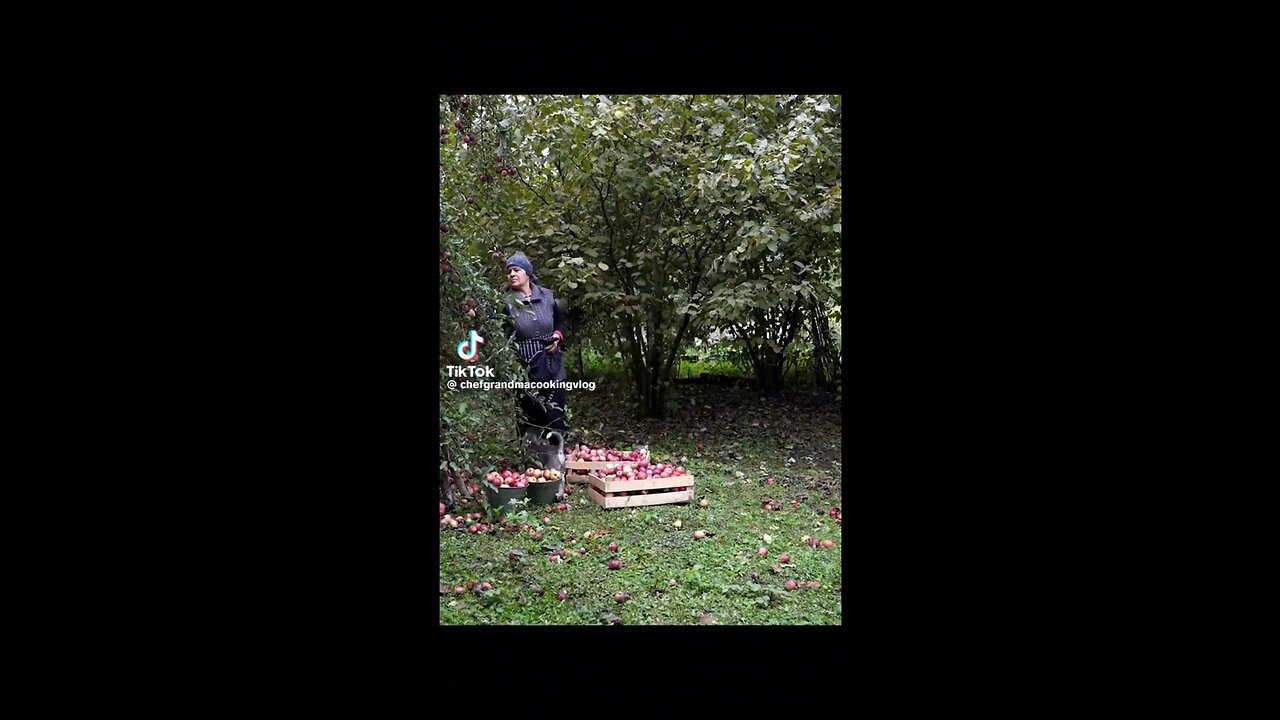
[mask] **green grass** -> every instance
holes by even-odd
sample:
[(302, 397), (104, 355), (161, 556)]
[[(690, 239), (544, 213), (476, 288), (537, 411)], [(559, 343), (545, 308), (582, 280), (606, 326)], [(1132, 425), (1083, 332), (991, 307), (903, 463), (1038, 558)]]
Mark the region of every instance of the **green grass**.
[[(597, 624), (618, 619), (625, 624), (841, 624), (843, 530), (825, 511), (841, 505), (839, 463), (822, 456), (838, 452), (840, 421), (833, 408), (800, 411), (783, 403), (737, 413), (730, 403), (702, 403), (706, 413), (664, 422), (611, 418), (604, 398), (579, 398), (581, 440), (595, 446), (630, 447), (620, 436), (638, 433), (649, 439), (654, 460), (682, 463), (695, 477), (693, 503), (604, 510), (587, 499), (584, 485), (571, 485), (570, 510), (550, 513), (550, 523), (543, 525), (544, 508), (530, 508), (525, 521), (544, 534), (537, 542), (527, 532), (470, 534), (464, 528), (440, 530), (439, 584), (451, 590), (439, 598), (441, 624)], [(547, 557), (561, 547), (587, 548), (587, 553), (556, 565)], [(452, 589), (470, 579), (494, 585), (489, 592), (455, 594)], [(835, 542), (831, 549), (813, 548), (801, 542), (804, 534)], [(785, 551), (792, 560), (776, 574), (769, 569)], [(609, 571), (604, 562), (614, 556), (623, 563), (620, 570)], [(775, 512), (760, 509), (766, 499), (784, 508)], [(612, 597), (619, 590), (631, 598), (620, 605)], [(707, 539), (695, 540), (691, 534), (699, 529), (709, 532)], [(801, 585), (791, 592), (784, 589), (787, 578)], [(767, 559), (755, 555), (761, 545), (769, 549)], [(598, 535), (585, 542), (580, 538), (587, 529)], [(507, 559), (513, 549), (525, 553), (515, 561)], [(562, 588), (569, 596), (562, 602), (553, 597)], [(606, 550), (610, 541), (620, 545), (616, 554)], [(710, 501), (706, 509), (696, 506), (701, 497)], [(819, 588), (807, 588), (803, 582), (817, 580)], [(540, 597), (532, 592), (534, 584), (545, 589)], [(609, 429), (610, 419), (626, 430)], [(684, 528), (672, 527), (678, 517)]]

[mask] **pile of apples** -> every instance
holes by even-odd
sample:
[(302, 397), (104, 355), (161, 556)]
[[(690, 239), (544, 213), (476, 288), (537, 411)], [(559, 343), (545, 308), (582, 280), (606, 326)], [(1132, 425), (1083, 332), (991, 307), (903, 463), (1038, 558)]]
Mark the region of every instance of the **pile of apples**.
[(650, 464), (648, 460), (641, 460), (633, 464), (629, 463), (607, 464), (600, 470), (595, 473), (600, 479), (620, 481), (641, 480), (684, 476), (686, 472), (684, 466), (675, 466), (665, 463)]
[(440, 519), (440, 527), (442, 530), (446, 528), (454, 529), (461, 527), (472, 533), (481, 533), (488, 532), (489, 528), (487, 524), (478, 522), (482, 517), (479, 512), (469, 514), (461, 513), (456, 516), (449, 514), (443, 515)]
[(558, 481), (561, 476), (559, 471), (549, 469), (545, 470), (537, 468), (528, 468), (525, 473), (525, 478), (526, 482), (549, 482)]
[(842, 513), (839, 508), (833, 507), (828, 510), (827, 515), (835, 519), (835, 521), (838, 525), (842, 524)]
[(648, 460), (648, 450), (633, 450), (625, 451), (617, 449), (591, 448), (583, 443), (568, 454), (565, 459), (589, 462), (611, 462)]
[(501, 473), (497, 472), (491, 472), (486, 475), (486, 480), (492, 485), (496, 487), (526, 487), (532, 475), (524, 475), (508, 470), (503, 470)]

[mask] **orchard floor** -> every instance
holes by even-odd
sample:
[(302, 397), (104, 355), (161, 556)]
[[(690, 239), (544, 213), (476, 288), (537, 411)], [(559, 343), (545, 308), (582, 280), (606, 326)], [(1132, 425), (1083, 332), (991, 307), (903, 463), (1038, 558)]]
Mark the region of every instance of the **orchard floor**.
[[(841, 422), (839, 405), (830, 396), (802, 393), (762, 402), (750, 389), (697, 386), (678, 387), (679, 407), (669, 421), (635, 420), (611, 402), (622, 390), (599, 385), (594, 393), (579, 391), (570, 397), (574, 443), (625, 448), (647, 444), (654, 461), (682, 464), (695, 478), (692, 503), (603, 510), (587, 498), (584, 485), (572, 484), (568, 510), (548, 513), (545, 507), (532, 507), (513, 519), (543, 533), (539, 541), (526, 532), (470, 533), (464, 528), (440, 530), (440, 624), (593, 625), (603, 623), (677, 625), (841, 624), (843, 527), (827, 511), (841, 507)], [(454, 592), (470, 580), (491, 583), (491, 590)], [(806, 536), (833, 541), (831, 548), (811, 547), (802, 540)], [(551, 563), (549, 557), (564, 547), (571, 551), (563, 562)], [(608, 570), (606, 560), (619, 559), (620, 570)], [(696, 529), (708, 533), (701, 541), (692, 536)], [(628, 595), (621, 604), (614, 600), (618, 592)], [(795, 580), (796, 589), (785, 589), (786, 580)], [(618, 544), (616, 553), (606, 549), (610, 541)], [(762, 510), (765, 501), (778, 510)]]

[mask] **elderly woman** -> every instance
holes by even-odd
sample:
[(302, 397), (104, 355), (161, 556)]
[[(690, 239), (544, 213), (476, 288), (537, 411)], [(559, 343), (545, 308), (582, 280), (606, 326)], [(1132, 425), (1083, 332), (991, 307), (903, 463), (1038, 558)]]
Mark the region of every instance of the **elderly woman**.
[[(564, 381), (566, 376), (562, 360), (561, 347), (566, 327), (565, 316), (550, 290), (538, 284), (531, 261), (522, 253), (517, 253), (506, 260), (506, 276), (508, 283), (508, 301), (502, 310), (508, 317), (507, 327), (513, 336), (518, 357), (527, 366), (529, 381)], [(551, 465), (547, 461), (548, 444), (555, 446), (561, 457), (568, 427), (565, 415), (565, 388), (546, 388), (537, 390), (517, 391), (518, 404), (517, 423), (520, 433), (543, 458), (544, 467)]]

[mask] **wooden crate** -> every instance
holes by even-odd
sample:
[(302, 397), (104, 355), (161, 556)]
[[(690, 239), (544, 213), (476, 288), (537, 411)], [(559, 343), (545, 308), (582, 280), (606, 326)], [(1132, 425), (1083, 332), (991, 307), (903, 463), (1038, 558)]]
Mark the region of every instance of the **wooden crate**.
[[(628, 481), (608, 481), (591, 474), (587, 478), (588, 487), (587, 492), (588, 496), (601, 507), (606, 509), (687, 502), (692, 499), (694, 482), (694, 477), (688, 474), (679, 476)], [(651, 492), (675, 487), (687, 487), (687, 490), (676, 492)], [(628, 496), (620, 497), (609, 493), (628, 492)], [(651, 490), (648, 495), (632, 494), (643, 490)]]

